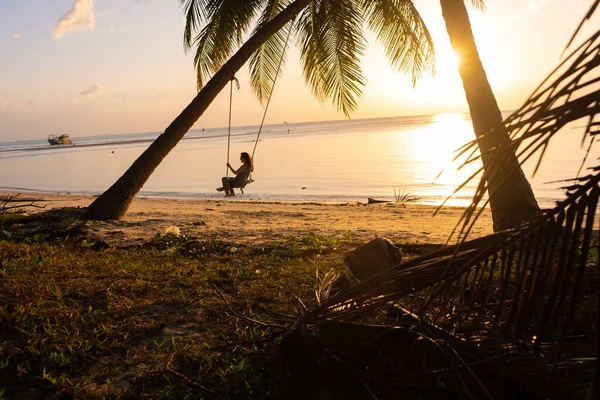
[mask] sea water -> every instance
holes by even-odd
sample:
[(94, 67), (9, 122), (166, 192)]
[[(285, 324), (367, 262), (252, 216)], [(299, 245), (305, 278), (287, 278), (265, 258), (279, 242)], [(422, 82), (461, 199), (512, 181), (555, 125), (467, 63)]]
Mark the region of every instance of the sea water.
[[(474, 138), (470, 118), (463, 114), (444, 114), (438, 115), (264, 125), (259, 138), (257, 125), (231, 128), (229, 159), (234, 168), (240, 167), (239, 152), (255, 152), (254, 182), (248, 185), (240, 199), (270, 201), (365, 202), (370, 198), (393, 201), (399, 196), (421, 203), (438, 205), (445, 201), (449, 205), (468, 205), (478, 181), (474, 179), (456, 194), (455, 189), (479, 168), (480, 164), (474, 163), (456, 171), (461, 163), (452, 163), (456, 149)], [(100, 194), (119, 178), (160, 133), (143, 133), (85, 137), (71, 136), (74, 145), (52, 146), (45, 140), (0, 143), (0, 190)], [(161, 163), (141, 190), (138, 196), (220, 199), (224, 194), (215, 190), (227, 172), (228, 137), (226, 128), (192, 129)], [(533, 162), (526, 164), (524, 169), (541, 206), (548, 207), (564, 197), (564, 190), (559, 188), (569, 183), (547, 183), (574, 178), (577, 174), (587, 149), (581, 147), (581, 127), (567, 128), (553, 140), (536, 175), (532, 178)], [(597, 151), (593, 149), (584, 168), (597, 165)]]

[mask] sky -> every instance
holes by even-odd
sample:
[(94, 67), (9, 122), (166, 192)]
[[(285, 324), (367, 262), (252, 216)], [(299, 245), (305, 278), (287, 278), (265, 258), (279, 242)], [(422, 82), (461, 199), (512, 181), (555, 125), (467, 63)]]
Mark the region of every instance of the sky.
[[(50, 134), (70, 133), (72, 137), (163, 131), (190, 102), (197, 93), (192, 53), (186, 54), (183, 48), (184, 19), (178, 0), (0, 0), (0, 141), (44, 139)], [(518, 107), (557, 64), (569, 39), (590, 5), (591, 0), (486, 0), (486, 12), (469, 9), (474, 34), (485, 69), (501, 109), (508, 110)], [(381, 46), (372, 38), (361, 63), (367, 83), (352, 118), (367, 118), (459, 112), (469, 112), (441, 14), (438, 0), (413, 0), (434, 38), (437, 56), (437, 75), (424, 77), (413, 87), (410, 78), (392, 69), (388, 64)], [(265, 123), (299, 122), (344, 119), (344, 115), (327, 102), (322, 103), (313, 97), (302, 76), (298, 53), (294, 43), (289, 52), (286, 67), (278, 81)], [(234, 94), (232, 125), (259, 125), (264, 109), (250, 91), (246, 66), (237, 76), (241, 86)], [(225, 89), (196, 123), (195, 129), (227, 126), (229, 94)], [(579, 37), (580, 42), (599, 25), (596, 17)]]

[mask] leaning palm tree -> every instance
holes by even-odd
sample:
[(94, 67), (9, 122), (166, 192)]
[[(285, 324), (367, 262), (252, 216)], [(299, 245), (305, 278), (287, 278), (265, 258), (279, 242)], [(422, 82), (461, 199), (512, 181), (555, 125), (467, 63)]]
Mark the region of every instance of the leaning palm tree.
[[(412, 75), (414, 81), (433, 64), (433, 45), (427, 30), (411, 0), (350, 0), (336, 1), (296, 0), (292, 2), (285, 0), (179, 0), (186, 12), (185, 42), (188, 47), (193, 43), (197, 45), (196, 62), (200, 91), (193, 101), (114, 184), (88, 207), (88, 214), (96, 218), (119, 219), (125, 214), (133, 198), (143, 186), (154, 170), (193, 125), (223, 88), (250, 58), (253, 87), (262, 100), (269, 94), (276, 78), (278, 61), (284, 58), (284, 34), (279, 31), (297, 16), (298, 22), (286, 29), (293, 29), (299, 39), (305, 75), (315, 94), (321, 99), (332, 98), (337, 107), (348, 115), (356, 106), (356, 97), (360, 95), (364, 81), (360, 71), (359, 58), (367, 46), (362, 27), (364, 21), (384, 44), (388, 58), (395, 67)], [(253, 34), (244, 44), (242, 38), (252, 25), (256, 14), (260, 14)], [(198, 30), (199, 34), (193, 39), (193, 32)], [(232, 56), (233, 50), (241, 45)]]

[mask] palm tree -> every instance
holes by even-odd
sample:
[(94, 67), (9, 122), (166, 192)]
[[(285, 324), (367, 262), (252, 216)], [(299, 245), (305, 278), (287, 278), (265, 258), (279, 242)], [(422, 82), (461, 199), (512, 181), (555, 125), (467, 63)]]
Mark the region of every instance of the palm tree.
[[(360, 95), (363, 79), (358, 62), (366, 46), (362, 28), (364, 21), (385, 45), (387, 55), (393, 65), (402, 70), (411, 73), (414, 81), (428, 68), (433, 65), (433, 48), (431, 38), (411, 0), (354, 0), (332, 1), (296, 0), (291, 2), (284, 0), (179, 0), (186, 13), (185, 43), (188, 48), (193, 43), (197, 44), (196, 62), (200, 92), (187, 107), (114, 184), (88, 207), (88, 216), (103, 219), (118, 219), (124, 216), (133, 198), (143, 186), (154, 170), (194, 124), (226, 84), (233, 79), (236, 72), (252, 57), (250, 61), (254, 89), (262, 100), (269, 94), (277, 74), (275, 66), (284, 55), (284, 33), (278, 32), (298, 15), (298, 21), (294, 29), (298, 32), (305, 75), (315, 94), (321, 99), (330, 98), (347, 116), (356, 106), (356, 96)], [(260, 17), (253, 35), (242, 46), (242, 37), (260, 11)], [(193, 41), (192, 35), (204, 21), (208, 21)], [(241, 45), (240, 49), (227, 60), (235, 48)], [(211, 75), (205, 85), (205, 78)]]
[[(460, 59), (459, 70), (467, 100), (479, 150), (486, 173), (490, 203), (495, 231), (516, 227), (525, 221), (532, 219), (540, 210), (529, 183), (526, 179), (513, 150), (507, 145), (510, 141), (506, 131), (494, 129), (502, 123), (503, 118), (481, 62), (475, 42), (464, 0), (440, 0), (443, 15), (451, 44)], [(482, 2), (472, 1), (477, 6), (482, 6)]]

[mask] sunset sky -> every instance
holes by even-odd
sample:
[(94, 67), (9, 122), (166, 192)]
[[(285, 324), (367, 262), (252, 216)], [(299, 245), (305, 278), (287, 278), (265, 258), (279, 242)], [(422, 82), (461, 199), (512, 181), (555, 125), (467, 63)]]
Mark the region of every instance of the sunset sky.
[[(0, 141), (43, 139), (50, 133), (70, 133), (73, 137), (126, 133), (162, 131), (196, 95), (196, 86), (191, 54), (185, 55), (182, 44), (184, 20), (177, 0), (95, 0), (0, 0)], [(473, 28), (483, 63), (501, 108), (506, 110), (516, 108), (556, 65), (568, 40), (589, 6), (591, 0), (488, 0), (486, 13), (470, 9)], [(434, 38), (438, 59), (436, 78), (425, 77), (413, 88), (408, 77), (393, 71), (388, 65), (380, 46), (372, 40), (362, 63), (367, 82), (362, 99), (352, 118), (364, 118), (468, 111), (453, 55), (450, 48), (438, 0), (414, 0)], [(309, 93), (301, 74), (298, 54), (294, 46), (288, 56), (288, 64), (278, 83), (265, 123), (296, 122), (345, 118), (328, 103), (322, 104)], [(247, 67), (237, 75), (242, 88), (234, 93), (233, 125), (258, 125), (262, 116), (262, 108), (249, 91)], [(194, 127), (221, 127), (227, 124), (228, 93), (223, 92)], [(580, 37), (580, 42), (598, 23), (594, 18)]]

